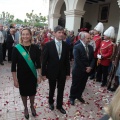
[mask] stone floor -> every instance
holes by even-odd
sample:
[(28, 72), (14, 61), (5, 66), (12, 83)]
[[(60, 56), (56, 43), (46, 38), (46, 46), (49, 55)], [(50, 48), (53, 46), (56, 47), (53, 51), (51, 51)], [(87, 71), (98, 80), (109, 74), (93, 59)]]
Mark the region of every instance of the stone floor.
[[(85, 98), (86, 104), (82, 104), (78, 101), (76, 99), (76, 103), (75, 106), (71, 106), (68, 97), (69, 99), (69, 94), (71, 83), (71, 79), (66, 82), (66, 83), (64, 95), (64, 102), (63, 107), (66, 109), (67, 113), (66, 115), (62, 115), (60, 112), (55, 109), (54, 111), (50, 111), (48, 107), (48, 91), (49, 93), (48, 81), (42, 82), (39, 86), (37, 90), (37, 94), (35, 100), (35, 105), (37, 113), (37, 117), (35, 118), (32, 117), (30, 109), (29, 110), (30, 116), (30, 120), (98, 120), (102, 117), (104, 112), (102, 108), (104, 105), (109, 103), (113, 95), (114, 94), (108, 91), (107, 91), (105, 87), (103, 88), (100, 87), (100, 83), (96, 83), (90, 80), (88, 80), (86, 88), (83, 95), (84, 100)], [(19, 94), (19, 90), (13, 86), (13, 82), (11, 73), (10, 68), (10, 63), (4, 62), (5, 64), (4, 66), (0, 66), (0, 120), (25, 120), (23, 110), (23, 105)], [(29, 105), (29, 99), (28, 101), (28, 107)], [(56, 98), (57, 97), (53, 98), (56, 99)]]

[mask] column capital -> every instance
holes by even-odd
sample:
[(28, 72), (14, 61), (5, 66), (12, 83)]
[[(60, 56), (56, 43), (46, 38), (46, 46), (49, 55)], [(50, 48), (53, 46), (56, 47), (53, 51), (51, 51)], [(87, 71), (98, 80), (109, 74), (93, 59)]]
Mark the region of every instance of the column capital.
[(49, 17), (52, 18), (60, 18), (61, 14), (50, 14)]
[(75, 10), (71, 10), (67, 11), (64, 11), (64, 12), (66, 16), (69, 16), (74, 17), (72, 16), (77, 17), (82, 17), (84, 15), (85, 11)]
[(120, 9), (120, 0), (117, 0), (119, 7)]

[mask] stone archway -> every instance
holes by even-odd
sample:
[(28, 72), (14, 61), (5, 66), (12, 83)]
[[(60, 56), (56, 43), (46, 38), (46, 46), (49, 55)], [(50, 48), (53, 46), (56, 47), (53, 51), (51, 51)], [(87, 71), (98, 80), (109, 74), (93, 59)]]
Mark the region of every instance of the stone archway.
[(66, 19), (66, 28), (69, 30), (74, 30), (74, 33), (77, 34), (78, 33), (78, 29), (80, 29), (81, 19), (82, 16), (84, 15), (85, 11), (83, 10), (85, 2), (87, 1), (85, 0), (71, 0), (73, 1), (69, 1), (69, 10), (67, 10), (65, 11)]
[(73, 6), (74, 9), (78, 10), (83, 11), (86, 0), (75, 0)]
[[(120, 42), (120, 17), (119, 17), (119, 28), (118, 28), (117, 42)], [(120, 10), (120, 0), (117, 1), (118, 2), (118, 5)], [(119, 16), (120, 16), (120, 15)]]
[(60, 11), (63, 4), (65, 1), (66, 9), (67, 11), (69, 7), (68, 2), (68, 0), (54, 0), (52, 4), (52, 8), (50, 13), (53, 14), (60, 14)]
[(66, 21), (66, 17), (64, 13), (65, 10), (66, 12), (66, 7), (65, 2), (64, 2), (61, 8), (60, 13), (61, 16), (60, 17), (58, 20), (58, 25), (63, 26), (61, 27), (65, 27)]
[(53, 0), (51, 7), (51, 9), (49, 13), (51, 14), (49, 15), (50, 21), (50, 28), (53, 30), (55, 26), (59, 25), (58, 24), (58, 20), (60, 17), (61, 16), (60, 11), (63, 4), (65, 3), (66, 9), (67, 11), (68, 7), (68, 1), (66, 0)]
[(81, 21), (81, 17), (84, 15), (85, 11), (83, 10), (85, 2), (87, 1), (85, 0), (52, 0), (51, 2), (51, 6), (49, 14), (50, 22), (50, 28), (53, 30), (54, 27), (58, 25), (58, 20), (60, 17), (61, 16), (60, 11), (63, 4), (65, 3), (66, 8), (66, 12), (65, 10), (64, 12), (66, 16), (66, 21), (65, 28), (67, 28), (69, 30), (74, 30), (75, 34), (77, 34), (78, 30), (80, 27)]

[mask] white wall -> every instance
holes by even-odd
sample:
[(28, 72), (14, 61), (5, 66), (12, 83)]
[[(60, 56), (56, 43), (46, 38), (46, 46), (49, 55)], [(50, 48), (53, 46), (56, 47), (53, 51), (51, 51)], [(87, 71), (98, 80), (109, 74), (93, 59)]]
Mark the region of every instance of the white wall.
[[(116, 34), (117, 36), (119, 25), (119, 13), (120, 15), (119, 10), (120, 12), (118, 4), (116, 0), (110, 0), (107, 2), (105, 3), (110, 3), (110, 4), (109, 19), (107, 23), (104, 23), (105, 30), (110, 26), (116, 27), (115, 28)], [(86, 12), (83, 17), (84, 17), (84, 22), (88, 22), (92, 25), (92, 29), (95, 27), (98, 22), (96, 21), (98, 20), (99, 6), (101, 4), (85, 4), (84, 10), (86, 11)]]

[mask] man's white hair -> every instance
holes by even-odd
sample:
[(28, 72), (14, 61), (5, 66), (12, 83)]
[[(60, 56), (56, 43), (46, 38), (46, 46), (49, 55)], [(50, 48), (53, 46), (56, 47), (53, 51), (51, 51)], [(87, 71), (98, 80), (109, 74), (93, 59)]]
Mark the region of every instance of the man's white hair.
[(84, 39), (85, 37), (85, 33), (83, 32), (81, 32), (79, 33), (80, 39)]

